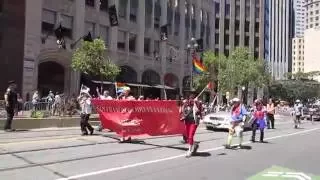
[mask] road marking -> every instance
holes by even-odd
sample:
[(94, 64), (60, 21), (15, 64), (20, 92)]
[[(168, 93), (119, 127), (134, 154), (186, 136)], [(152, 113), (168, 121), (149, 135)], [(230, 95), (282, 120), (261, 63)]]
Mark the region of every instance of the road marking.
[[(65, 178), (60, 178), (56, 180), (70, 180), (82, 178), (92, 176), (109, 173), (111, 172), (118, 171), (126, 169), (133, 168), (150, 164), (158, 163), (171, 160), (177, 159), (183, 157), (185, 157), (185, 154), (180, 154), (182, 155), (173, 156), (165, 158), (147, 161), (138, 163), (121, 166), (107, 169), (96, 171), (88, 173), (81, 174), (72, 176)], [(281, 138), (286, 137), (303, 134), (319, 130), (320, 128), (313, 128), (313, 129), (301, 131), (293, 133), (277, 136), (266, 138), (266, 140), (277, 139)], [(219, 150), (224, 149), (224, 146), (220, 146), (222, 147), (217, 147), (201, 151), (198, 152), (210, 152)], [(246, 142), (242, 144), (249, 144), (252, 142)]]
[(280, 177), (293, 179), (292, 178), (299, 180), (311, 180), (312, 178), (303, 173), (299, 172), (300, 173), (292, 172), (267, 172), (267, 173), (262, 175), (262, 176), (267, 177)]

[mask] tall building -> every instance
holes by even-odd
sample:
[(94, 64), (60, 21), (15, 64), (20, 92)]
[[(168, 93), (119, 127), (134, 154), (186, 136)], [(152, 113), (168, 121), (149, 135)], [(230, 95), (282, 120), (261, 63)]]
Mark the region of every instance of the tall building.
[(320, 23), (320, 0), (305, 0), (306, 16), (306, 29), (314, 28), (315, 27), (319, 27)]
[[(306, 30), (305, 33), (305, 41), (304, 60), (304, 72), (319, 71), (320, 71), (320, 59), (319, 61), (320, 53), (319, 49), (320, 35), (320, 28), (318, 27), (316, 28), (311, 28)], [(313, 77), (320, 82), (320, 76), (318, 77)]]
[(292, 38), (292, 73), (303, 72), (304, 72), (304, 38), (302, 37)]
[(305, 21), (306, 9), (304, 5), (304, 1), (306, 0), (293, 0), (294, 25), (294, 37), (303, 37), (305, 28)]
[(25, 0), (0, 0), (0, 62), (0, 70), (1, 74), (0, 79), (0, 97), (3, 98), (3, 95), (7, 87), (7, 82), (10, 80), (15, 80), (18, 85), (18, 91), (21, 92), (22, 84), (22, 80), (24, 49), (24, 43), (25, 21)]
[(214, 26), (215, 32), (214, 37), (215, 47), (214, 45), (215, 52), (223, 53), (228, 56), (230, 51), (239, 46), (245, 47), (249, 47), (249, 48), (256, 58), (263, 58), (264, 52), (264, 40), (263, 38), (264, 30), (263, 26), (264, 22), (264, 0), (215, 0), (214, 7), (215, 21)]
[[(157, 95), (162, 92), (163, 84), (167, 85), (170, 91), (183, 93), (190, 89), (191, 70), (192, 70), (190, 53), (186, 50), (192, 36), (197, 40), (202, 40), (203, 49), (211, 49), (218, 53), (223, 53), (227, 55), (237, 46), (244, 46), (249, 47), (252, 53), (257, 57), (263, 58), (264, 52), (264, 27), (264, 0), (111, 0), (79, 0), (75, 1), (55, 0), (29, 0), (20, 12), (24, 16), (24, 20), (19, 30), (23, 31), (20, 44), (21, 56), (18, 60), (22, 75), (15, 72), (11, 79), (18, 80), (24, 98), (28, 95), (32, 95), (33, 91), (37, 89), (44, 95), (50, 90), (62, 92), (66, 94), (79, 93), (80, 84), (87, 78), (78, 72), (74, 72), (70, 66), (72, 53), (79, 44), (74, 43), (89, 32), (95, 37), (99, 37), (105, 40), (110, 58), (121, 67), (122, 71), (117, 80), (129, 83), (133, 86), (138, 86), (137, 90), (146, 92), (157, 89)], [(56, 38), (52, 32), (60, 23), (64, 29), (66, 49), (59, 49), (56, 43)], [(109, 17), (109, 8), (112, 4), (116, 6), (119, 23), (119, 26), (110, 26)], [(160, 41), (160, 33), (161, 27), (166, 27), (168, 34), (168, 41)], [(18, 21), (11, 21), (12, 26), (16, 25)], [(7, 31), (2, 37), (10, 36)], [(17, 0), (3, 0), (12, 3)]]
[(265, 59), (268, 61), (270, 70), (272, 76), (275, 80), (279, 80), (284, 79), (287, 72), (291, 72), (291, 54), (292, 56), (291, 48), (292, 28), (292, 7), (293, 5), (292, 0), (275, 0), (271, 1), (269, 0), (265, 0), (265, 5), (266, 11), (265, 15), (266, 20), (265, 27), (266, 31), (265, 36), (266, 46), (265, 55)]

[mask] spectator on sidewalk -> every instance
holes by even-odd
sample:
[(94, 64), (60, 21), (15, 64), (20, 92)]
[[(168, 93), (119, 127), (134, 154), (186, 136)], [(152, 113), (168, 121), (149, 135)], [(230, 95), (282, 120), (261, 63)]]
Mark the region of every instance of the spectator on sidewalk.
[(267, 106), (267, 123), (268, 129), (273, 128), (271, 129), (275, 129), (274, 125), (275, 117), (274, 119), (275, 111), (275, 106), (272, 98), (270, 98), (268, 103)]
[(15, 81), (9, 81), (9, 87), (8, 87), (4, 96), (5, 102), (5, 106), (7, 114), (7, 119), (4, 128), (5, 131), (13, 131), (12, 127), (12, 122), (14, 115), (14, 111), (17, 104), (17, 95), (16, 90), (17, 86), (15, 83)]

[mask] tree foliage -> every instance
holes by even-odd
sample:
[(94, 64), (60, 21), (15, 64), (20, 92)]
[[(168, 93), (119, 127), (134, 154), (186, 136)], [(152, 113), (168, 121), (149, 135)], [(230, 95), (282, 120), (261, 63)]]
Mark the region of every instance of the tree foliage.
[(319, 87), (320, 89), (320, 83), (316, 82), (317, 81), (303, 80), (285, 80), (283, 81), (277, 81), (272, 84), (269, 89), (270, 93), (271, 96), (277, 99), (279, 99), (286, 100), (290, 102), (294, 102), (297, 98), (298, 99), (305, 101), (308, 99), (313, 98), (320, 96)]
[(121, 71), (119, 67), (111, 61), (109, 57), (107, 57), (106, 50), (105, 42), (103, 40), (99, 39), (94, 39), (93, 42), (87, 41), (82, 41), (80, 47), (76, 49), (76, 50), (73, 55), (72, 60), (72, 68), (77, 71), (78, 71), (95, 76), (99, 76), (102, 78), (106, 78), (112, 80), (116, 79), (115, 78), (120, 72)]
[(199, 75), (195, 77), (195, 83), (198, 88), (202, 88), (209, 82), (214, 82), (218, 84), (218, 91), (223, 93), (228, 92), (234, 92), (235, 88), (238, 87), (252, 85), (256, 87), (261, 87), (269, 85), (271, 79), (269, 74), (267, 70), (267, 66), (264, 61), (255, 59), (251, 54), (247, 48), (236, 48), (230, 55), (228, 58), (223, 55), (216, 56), (213, 51), (206, 51), (203, 58), (204, 64), (207, 68), (207, 73)]

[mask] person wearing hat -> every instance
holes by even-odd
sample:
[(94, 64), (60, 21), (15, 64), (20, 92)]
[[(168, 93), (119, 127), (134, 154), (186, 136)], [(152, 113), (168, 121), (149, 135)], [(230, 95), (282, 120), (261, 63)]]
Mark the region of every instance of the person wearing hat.
[(192, 156), (196, 152), (199, 147), (198, 143), (194, 143), (194, 136), (196, 132), (198, 126), (200, 122), (200, 119), (202, 119), (202, 105), (194, 95), (195, 94), (191, 94), (189, 100), (183, 103), (182, 108), (182, 118), (181, 118), (185, 123), (185, 140), (186, 138), (188, 145), (189, 143), (189, 148), (187, 152), (186, 157), (188, 157)]
[(93, 134), (94, 130), (94, 128), (90, 125), (89, 120), (89, 118), (92, 112), (91, 99), (91, 95), (86, 92), (81, 92), (79, 98), (78, 96), (78, 101), (80, 105), (81, 109), (81, 113), (80, 114), (81, 120), (80, 124), (82, 135), (88, 135), (88, 133), (87, 128), (89, 131), (91, 136)]
[(14, 111), (18, 101), (17, 99), (17, 95), (16, 91), (17, 85), (16, 87), (15, 81), (9, 81), (8, 83), (9, 85), (6, 91), (4, 96), (5, 102), (5, 107), (7, 114), (7, 119), (4, 128), (5, 131), (11, 131), (13, 130), (11, 126), (12, 126), (12, 122), (14, 115)]
[(252, 121), (253, 119), (252, 128), (252, 136), (251, 141), (254, 142), (255, 142), (256, 130), (259, 129), (260, 131), (260, 142), (264, 142), (264, 130), (266, 126), (265, 116), (266, 114), (263, 105), (262, 100), (258, 99), (259, 100), (256, 100), (254, 104), (255, 108), (254, 113), (253, 111)]
[(294, 110), (292, 113), (293, 116), (294, 114), (294, 128), (297, 128), (295, 129), (299, 128), (301, 122), (300, 121), (302, 114), (303, 105), (299, 99), (295, 101)]
[(226, 147), (227, 149), (231, 149), (233, 147), (231, 146), (232, 140), (234, 135), (238, 136), (239, 140), (239, 144), (237, 148), (242, 148), (243, 134), (243, 130), (244, 122), (246, 119), (247, 115), (247, 111), (245, 107), (241, 103), (239, 98), (234, 98), (233, 100), (232, 98), (233, 105), (231, 109), (231, 125), (229, 129), (229, 132)]

